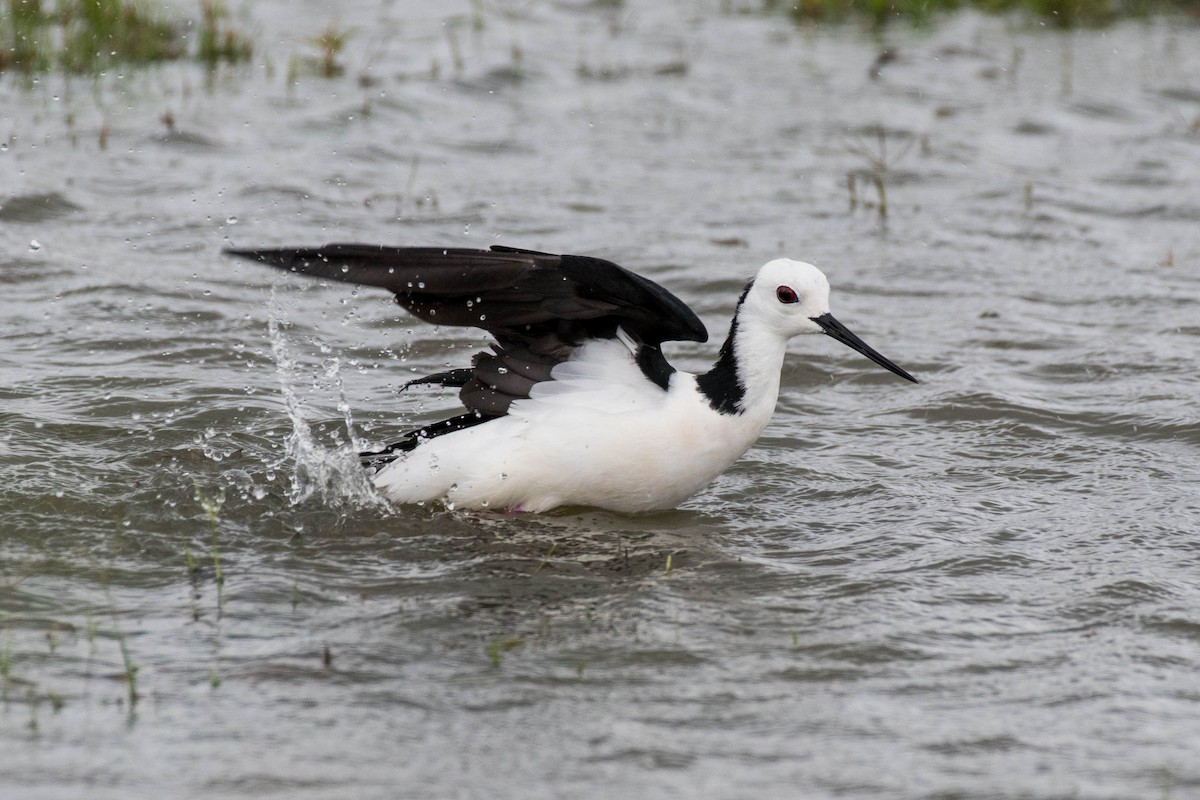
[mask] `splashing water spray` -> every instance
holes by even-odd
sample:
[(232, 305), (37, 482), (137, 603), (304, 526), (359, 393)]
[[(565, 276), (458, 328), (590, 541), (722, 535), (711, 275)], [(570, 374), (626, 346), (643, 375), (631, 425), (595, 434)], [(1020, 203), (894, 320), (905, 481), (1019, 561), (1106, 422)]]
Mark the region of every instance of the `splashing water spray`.
[(389, 505), (376, 491), (359, 463), (358, 452), (361, 448), (342, 380), (339, 359), (333, 356), (325, 359), (320, 377), (313, 382), (318, 385), (323, 378), (338, 394), (337, 408), (343, 417), (348, 441), (334, 448), (323, 447), (305, 417), (305, 404), (294, 388), (304, 380), (300, 367), (289, 351), (287, 339), (282, 329), (285, 322), (283, 309), (273, 286), (268, 319), (268, 330), (279, 383), (286, 410), (292, 424), (292, 431), (287, 438), (284, 455), (270, 467), (274, 470), (291, 464), (290, 504), (296, 505), (315, 497), (323, 503), (385, 508)]

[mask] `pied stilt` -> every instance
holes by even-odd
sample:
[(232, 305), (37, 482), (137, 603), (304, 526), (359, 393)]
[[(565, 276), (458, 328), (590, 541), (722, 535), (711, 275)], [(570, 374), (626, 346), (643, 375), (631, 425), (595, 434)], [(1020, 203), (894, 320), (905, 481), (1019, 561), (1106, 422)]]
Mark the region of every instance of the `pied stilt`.
[(663, 341), (708, 341), (704, 325), (683, 302), (655, 283), (606, 260), (499, 247), (483, 250), (332, 244), (317, 248), (231, 249), (225, 252), (304, 275), (388, 289), (406, 310), (429, 323), (482, 328), (496, 339), (490, 350), (476, 354), (471, 367), (446, 371), (409, 382), (458, 388), (466, 413), (420, 428), (380, 452), (362, 454), (380, 492), (396, 503), (440, 501), (451, 507), (541, 512), (561, 506), (592, 506), (623, 512), (670, 509), (708, 485), (753, 445), (774, 413), (787, 341), (798, 334), (825, 333), (906, 380), (917, 380), (863, 342), (830, 314), (828, 279), (814, 265), (786, 259), (770, 260), (745, 287), (715, 366), (700, 376), (677, 371), (660, 351)]

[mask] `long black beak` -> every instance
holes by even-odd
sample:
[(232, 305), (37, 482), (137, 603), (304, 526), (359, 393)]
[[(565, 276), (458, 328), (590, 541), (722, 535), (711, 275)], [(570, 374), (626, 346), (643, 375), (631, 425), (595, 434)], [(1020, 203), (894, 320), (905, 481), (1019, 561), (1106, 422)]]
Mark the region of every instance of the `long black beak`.
[(821, 327), (825, 334), (846, 345), (898, 376), (915, 383), (919, 382), (907, 372), (883, 356), (868, 345), (830, 314), (826, 313), (818, 317), (810, 318)]

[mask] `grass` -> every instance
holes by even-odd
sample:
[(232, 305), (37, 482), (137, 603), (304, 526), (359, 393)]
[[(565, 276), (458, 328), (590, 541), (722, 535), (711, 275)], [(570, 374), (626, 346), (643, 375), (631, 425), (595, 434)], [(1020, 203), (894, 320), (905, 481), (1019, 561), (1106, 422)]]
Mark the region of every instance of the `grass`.
[(523, 638), (516, 636), (511, 636), (507, 637), (496, 637), (490, 640), (486, 646), (485, 649), (493, 668), (499, 668), (501, 665), (503, 652), (504, 653), (523, 646), (526, 642)]
[(1104, 25), (1122, 17), (1139, 17), (1166, 11), (1179, 11), (1194, 16), (1200, 15), (1200, 0), (762, 0), (762, 7), (768, 11), (784, 11), (797, 22), (840, 22), (855, 19), (866, 19), (878, 28), (898, 19), (921, 23), (927, 22), (939, 14), (969, 8), (994, 13), (1025, 13), (1061, 28)]
[(0, 70), (18, 66), (34, 71), (45, 69), (48, 65), (43, 49), (39, 45), (38, 32), (43, 23), (44, 17), (39, 0), (9, 0), (6, 6), (0, 10)]
[(228, 26), (229, 13), (224, 3), (219, 0), (200, 0), (201, 22), (197, 43), (197, 58), (211, 68), (222, 62), (234, 63), (249, 60), (253, 54), (253, 46), (249, 38)]
[[(886, 221), (888, 215), (887, 182), (889, 170), (907, 154), (914, 140), (910, 137), (898, 154), (888, 155), (886, 132), (882, 125), (876, 128), (877, 147), (873, 149), (861, 140), (847, 144), (847, 151), (863, 159), (868, 169), (867, 175), (875, 186), (878, 201), (876, 206), (881, 221)], [(851, 212), (855, 209), (859, 201), (856, 186), (856, 175), (852, 172), (847, 175)]]
[(311, 42), (320, 50), (320, 55), (315, 64), (318, 74), (326, 78), (338, 77), (344, 73), (344, 67), (338, 59), (344, 49), (350, 35), (349, 31), (340, 29), (331, 23), (320, 35), (314, 38)]
[(123, 538), (123, 531), (127, 522), (123, 504), (118, 510), (114, 527), (114, 534), (110, 543), (110, 560), (101, 573), (101, 579), (107, 601), (108, 609), (113, 625), (113, 634), (117, 641), (124, 668), (123, 676), (127, 685), (127, 694), (130, 712), (135, 708), (140, 696), (137, 690), (137, 673), (139, 668), (134, 661), (121, 625), (116, 605), (113, 599), (110, 581), (116, 555), (121, 549)]
[[(228, 14), (221, 0), (199, 0), (199, 21), (175, 19), (149, 0), (60, 0), (52, 5), (41, 0), (0, 0), (0, 69), (34, 73), (56, 68), (72, 74), (97, 74), (118, 65), (145, 65), (194, 57), (209, 65), (248, 60), (253, 51), (249, 38), (228, 26)], [(196, 30), (193, 47), (190, 31)]]
[[(73, 3), (64, 3), (56, 16), (62, 32), (63, 44), (58, 56), (67, 72), (90, 73), (112, 66), (113, 62), (143, 64), (178, 59), (184, 54), (183, 43), (175, 28), (162, 16), (142, 4), (105, 0), (77, 0)], [(19, 0), (30, 3), (36, 0)]]
[(556, 550), (557, 546), (557, 542), (553, 542), (545, 556), (533, 571), (532, 575), (538, 574), (549, 562)]
[(0, 650), (0, 701), (5, 707), (8, 705), (10, 688), (13, 682), (12, 669), (14, 659), (11, 638), (8, 633), (7, 622), (8, 617), (4, 616), (5, 624), (2, 629), (5, 634), (3, 646)]
[[(192, 58), (212, 68), (222, 63), (237, 63), (251, 59), (254, 49), (250, 37), (233, 27), (225, 0), (197, 0), (198, 15), (190, 20), (168, 10), (162, 0), (0, 0), (0, 71), (36, 73), (57, 69), (74, 74), (97, 74), (120, 65), (145, 65)], [(834, 23), (865, 19), (878, 28), (897, 20), (923, 24), (942, 14), (968, 7), (994, 13), (1024, 13), (1062, 28), (1102, 25), (1124, 17), (1141, 17), (1173, 10), (1200, 19), (1200, 0), (725, 0), (725, 9), (749, 10), (751, 4), (768, 13), (785, 13), (798, 23)], [(311, 41), (321, 53), (313, 62), (319, 75), (332, 78), (345, 72), (340, 60), (349, 33), (332, 25)], [(455, 74), (461, 74), (464, 62), (456, 28), (468, 24), (474, 32), (483, 28), (483, 3), (473, 0), (470, 15), (449, 18), (445, 30)], [(523, 57), (519, 48), (514, 48), (514, 65), (519, 69)]]
[(113, 616), (114, 629), (124, 667), (124, 675), (127, 685), (127, 694), (131, 710), (135, 706), (139, 698), (137, 687), (136, 677), (139, 667), (134, 663), (123, 632), (120, 627), (115, 610)]

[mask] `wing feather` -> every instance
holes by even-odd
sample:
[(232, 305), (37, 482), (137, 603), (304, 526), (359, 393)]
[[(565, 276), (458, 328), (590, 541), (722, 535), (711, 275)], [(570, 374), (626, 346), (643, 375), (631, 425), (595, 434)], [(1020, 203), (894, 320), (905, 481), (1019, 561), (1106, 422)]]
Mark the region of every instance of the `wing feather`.
[(470, 370), (456, 370), (411, 382), (461, 387), (460, 398), (469, 410), (489, 417), (507, 414), (512, 401), (529, 397), (535, 385), (556, 379), (552, 371), (588, 340), (614, 338), (619, 327), (636, 342), (655, 349), (665, 340), (707, 341), (707, 332), (699, 319), (683, 302), (658, 284), (608, 261), (585, 256), (561, 255), (503, 247), (484, 250), (461, 248), (400, 247), (357, 244), (330, 244), (316, 248), (231, 249), (224, 252), (304, 275), (391, 290), (400, 305), (419, 318), (433, 324), (482, 328), (497, 339), (493, 352), (477, 354)]

